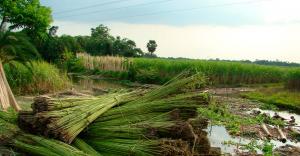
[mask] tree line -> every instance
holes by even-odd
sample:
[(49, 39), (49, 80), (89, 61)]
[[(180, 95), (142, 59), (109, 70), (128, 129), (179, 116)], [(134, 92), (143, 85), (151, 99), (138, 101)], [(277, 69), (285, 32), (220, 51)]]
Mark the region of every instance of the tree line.
[(122, 38), (119, 36), (115, 37), (110, 34), (110, 29), (106, 26), (101, 24), (95, 28), (91, 28), (91, 35), (87, 36), (73, 36), (67, 35), (57, 36), (56, 33), (59, 27), (55, 26), (50, 28), (48, 34), (48, 38), (43, 42), (38, 51), (40, 51), (44, 59), (48, 61), (54, 61), (63, 60), (66, 56), (71, 54), (74, 55), (79, 52), (85, 52), (91, 55), (98, 56), (104, 55), (117, 56), (132, 57), (155, 56), (154, 52), (155, 52), (157, 45), (154, 40), (150, 40), (147, 45), (148, 51), (149, 49), (149, 54), (145, 53), (141, 49), (137, 47), (136, 43), (132, 40), (127, 38)]
[(110, 34), (110, 30), (108, 27), (101, 24), (95, 28), (91, 28), (91, 34), (87, 36), (74, 36), (66, 35), (58, 36), (56, 35), (59, 30), (59, 26), (50, 26), (53, 21), (51, 8), (41, 5), (39, 0), (2, 0), (0, 3), (0, 19), (1, 17), (0, 30), (1, 34), (9, 33), (9, 36), (14, 36), (17, 38), (23, 38), (23, 40), (27, 40), (33, 45), (34, 49), (38, 52), (38, 56), (50, 62), (59, 62), (79, 52), (85, 52), (94, 55), (106, 55), (132, 57), (142, 57), (144, 56), (155, 57), (154, 53), (158, 44), (154, 40), (150, 40), (148, 44), (146, 45), (149, 51), (148, 53), (142, 51), (133, 40), (126, 38), (122, 38), (119, 36), (115, 37)]

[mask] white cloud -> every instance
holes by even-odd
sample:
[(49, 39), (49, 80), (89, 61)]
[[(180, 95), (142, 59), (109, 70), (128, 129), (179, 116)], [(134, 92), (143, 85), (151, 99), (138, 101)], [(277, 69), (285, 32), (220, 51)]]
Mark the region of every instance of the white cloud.
[[(207, 59), (211, 58), (232, 59), (247, 59), (251, 60), (260, 59), (276, 60), (277, 59), (287, 61), (300, 62), (300, 24), (272, 25), (248, 26), (237, 27), (200, 25), (181, 27), (162, 25), (136, 24), (115, 23), (107, 24), (111, 28), (111, 32), (114, 36), (118, 35), (132, 39), (136, 42), (139, 47), (146, 51), (145, 45), (149, 39), (153, 39), (157, 41), (158, 45), (157, 54), (164, 57), (182, 57)], [(53, 24), (60, 26), (59, 32), (72, 35), (90, 35), (90, 28), (97, 25), (93, 23), (86, 24), (82, 23), (64, 22), (57, 21)]]

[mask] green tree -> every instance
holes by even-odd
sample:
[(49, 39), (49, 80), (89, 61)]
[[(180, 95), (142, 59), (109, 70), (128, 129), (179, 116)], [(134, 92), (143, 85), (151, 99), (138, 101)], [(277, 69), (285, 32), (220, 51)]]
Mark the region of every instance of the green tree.
[(49, 62), (61, 63), (64, 59), (65, 52), (70, 52), (75, 58), (76, 53), (82, 51), (82, 47), (81, 46), (76, 38), (68, 35), (63, 35), (59, 37), (56, 36), (48, 38), (43, 44), (39, 50), (43, 58)]
[(41, 35), (46, 32), (51, 22), (52, 22), (51, 9), (40, 4), (39, 0), (4, 0), (0, 1), (0, 18), (2, 18), (2, 21), (0, 26), (0, 30), (4, 32), (6, 24), (10, 25), (8, 26), (9, 30), (19, 29), (23, 29), (25, 31), (30, 34), (37, 35)]
[(96, 28), (92, 28), (91, 31), (91, 37), (94, 38), (103, 39), (107, 39), (111, 38), (110, 34), (109, 33), (110, 29), (107, 27), (101, 24), (97, 27)]
[(136, 47), (136, 43), (132, 40), (126, 38), (120, 39), (122, 38), (118, 36), (114, 41), (113, 46), (114, 46), (113, 49), (114, 53), (122, 56), (129, 57), (139, 57), (143, 55), (143, 54), (142, 50)]
[(14, 109), (18, 111), (21, 109), (15, 99), (11, 89), (6, 78), (5, 73), (3, 68), (3, 64), (9, 63), (13, 61), (17, 61), (26, 64), (24, 63), (28, 62), (29, 58), (34, 59), (39, 58), (39, 55), (35, 48), (29, 41), (26, 35), (22, 33), (6, 32), (0, 32), (0, 89), (0, 103), (2, 109), (5, 110), (11, 105)]
[(155, 40), (149, 40), (149, 42), (147, 44), (147, 48), (150, 54), (153, 55), (153, 54), (156, 50), (157, 46), (157, 44)]
[(79, 45), (88, 53), (92, 55), (116, 55), (128, 57), (139, 57), (143, 55), (143, 54), (142, 50), (136, 47), (136, 43), (134, 41), (127, 38), (122, 38), (118, 36), (116, 38), (111, 35), (110, 36), (109, 28), (101, 24), (97, 27), (91, 29), (91, 36), (79, 36), (75, 37)]

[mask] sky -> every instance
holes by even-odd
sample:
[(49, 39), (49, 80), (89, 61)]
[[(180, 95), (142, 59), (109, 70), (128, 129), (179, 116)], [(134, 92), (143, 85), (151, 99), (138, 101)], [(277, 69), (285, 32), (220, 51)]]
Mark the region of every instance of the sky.
[(52, 25), (59, 26), (58, 35), (66, 34), (69, 35), (90, 35), (90, 29), (100, 24), (103, 24), (109, 27), (112, 35), (124, 37), (134, 40), (140, 48), (147, 52), (146, 43), (150, 40), (156, 40), (158, 44), (156, 55), (163, 57), (181, 57), (203, 59), (210, 59), (251, 60), (259, 59), (287, 61), (300, 63), (300, 0), (84, 0), (86, 1), (78, 0), (41, 0), (41, 3), (52, 8), (54, 21)]

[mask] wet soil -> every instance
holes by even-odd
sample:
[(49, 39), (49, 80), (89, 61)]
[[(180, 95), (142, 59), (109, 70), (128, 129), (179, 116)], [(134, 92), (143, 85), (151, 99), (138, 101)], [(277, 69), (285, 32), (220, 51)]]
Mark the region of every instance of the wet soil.
[[(298, 150), (294, 150), (300, 147), (300, 143), (296, 143), (297, 141), (291, 133), (292, 133), (288, 126), (282, 127), (281, 129), (288, 139), (287, 143), (280, 143), (279, 138), (280, 134), (274, 125), (266, 125), (272, 136), (270, 137), (265, 133), (260, 124), (255, 125), (244, 125), (240, 127), (240, 134), (246, 134), (243, 139), (238, 136), (231, 136), (230, 137), (224, 126), (214, 126), (207, 131), (214, 131), (214, 135), (219, 135), (216, 137), (209, 136), (210, 139), (213, 145), (221, 147), (223, 152), (227, 152), (236, 155), (259, 155), (261, 154), (256, 154), (244, 152), (240, 152), (232, 147), (226, 147), (221, 143), (229, 140), (237, 142), (241, 142), (248, 143), (247, 139), (255, 139), (260, 140), (271, 139), (271, 142), (275, 144), (275, 147), (284, 151), (287, 150), (290, 152), (282, 152), (278, 155), (285, 155), (281, 153), (288, 153), (291, 155), (297, 155)], [(256, 90), (252, 88), (212, 88), (207, 90), (213, 95), (213, 99), (219, 104), (226, 105), (230, 113), (246, 118), (254, 118), (257, 114), (251, 112), (257, 109), (264, 104), (263, 103), (242, 98), (240, 95), (241, 93)], [(290, 119), (291, 115), (296, 117), (296, 125), (300, 121), (298, 118), (300, 116), (296, 114), (290, 113), (286, 111), (276, 111), (282, 116), (287, 119)], [(264, 111), (260, 109), (261, 113), (266, 113), (272, 117), (275, 112), (270, 110)], [(236, 140), (236, 137), (237, 137), (241, 140)], [(296, 148), (290, 148), (294, 146)], [(242, 140), (245, 138), (247, 140)]]

